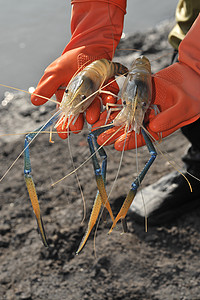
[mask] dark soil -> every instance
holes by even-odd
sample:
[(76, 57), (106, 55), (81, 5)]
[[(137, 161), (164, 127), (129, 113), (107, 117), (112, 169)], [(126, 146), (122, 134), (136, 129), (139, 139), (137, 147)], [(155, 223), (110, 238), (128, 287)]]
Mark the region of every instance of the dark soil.
[[(0, 184), (0, 299), (21, 299), (25, 300), (40, 299), (67, 299), (71, 300), (86, 299), (105, 300), (152, 299), (200, 299), (200, 254), (199, 250), (200, 238), (200, 207), (188, 212), (167, 224), (162, 224), (156, 227), (148, 226), (148, 233), (144, 233), (144, 224), (137, 224), (131, 215), (127, 215), (128, 233), (121, 235), (122, 229), (120, 223), (114, 230), (111, 235), (107, 234), (112, 222), (107, 215), (106, 222), (100, 221), (97, 231), (94, 250), (94, 229), (81, 255), (75, 255), (85, 231), (96, 192), (96, 187), (91, 160), (78, 171), (79, 178), (83, 191), (87, 208), (86, 220), (82, 223), (83, 215), (83, 203), (74, 174), (51, 188), (51, 184), (72, 170), (67, 141), (62, 141), (54, 134), (54, 144), (48, 143), (48, 135), (41, 134), (31, 146), (31, 154), (32, 168), (39, 198), (45, 227), (50, 248), (44, 248), (36, 229), (36, 223), (23, 178), (23, 156), (19, 159)], [(50, 117), (51, 104), (38, 108), (31, 105), (28, 97), (17, 94), (11, 102), (0, 110), (1, 124), (2, 133), (25, 132), (36, 128)], [(164, 25), (143, 35), (139, 33), (122, 41), (121, 48), (143, 48), (145, 54), (155, 58), (167, 54), (155, 62), (161, 69), (171, 62), (167, 44), (168, 25)], [(135, 151), (127, 151), (125, 155), (117, 183), (110, 199), (115, 216), (136, 174)], [(24, 137), (19, 135), (1, 137), (1, 164), (0, 177), (4, 174), (7, 169), (22, 150)], [(180, 163), (180, 158), (188, 147), (188, 143), (181, 134), (177, 132), (162, 142), (161, 147)], [(86, 139), (88, 132), (86, 128), (81, 134), (70, 136), (70, 142), (75, 164), (79, 166), (89, 155)], [(144, 180), (143, 186), (150, 185), (172, 169), (162, 156), (159, 156)], [(109, 192), (115, 177), (121, 155), (110, 146), (107, 150), (108, 156), (108, 182), (107, 187)], [(141, 169), (149, 155), (145, 147), (138, 150), (139, 164)], [(134, 53), (125, 57), (121, 56), (115, 60), (131, 61), (133, 55), (139, 55)], [(157, 67), (153, 67), (154, 73)]]

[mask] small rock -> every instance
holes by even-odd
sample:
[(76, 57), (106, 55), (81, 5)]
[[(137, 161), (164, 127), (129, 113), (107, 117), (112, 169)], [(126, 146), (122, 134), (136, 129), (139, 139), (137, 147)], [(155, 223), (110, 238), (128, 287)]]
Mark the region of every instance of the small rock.
[(6, 233), (10, 232), (11, 228), (10, 229), (10, 225), (6, 224), (0, 224), (0, 233), (1, 235), (5, 235)]
[(7, 248), (9, 245), (9, 239), (6, 237), (2, 238), (4, 237), (0, 236), (0, 247), (5, 248)]

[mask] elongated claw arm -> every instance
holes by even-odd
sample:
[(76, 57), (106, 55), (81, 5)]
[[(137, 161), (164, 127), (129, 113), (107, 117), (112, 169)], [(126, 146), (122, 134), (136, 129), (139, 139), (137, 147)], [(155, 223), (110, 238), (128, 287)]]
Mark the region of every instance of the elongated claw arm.
[[(105, 176), (106, 172), (107, 160), (107, 156), (103, 147), (100, 147), (96, 139), (95, 133), (93, 132), (88, 135), (88, 142), (91, 154), (92, 154), (92, 159), (95, 175), (95, 177), (98, 189), (101, 197), (102, 205), (105, 206), (109, 213), (112, 220), (113, 222), (114, 220), (114, 218), (110, 205), (107, 195), (105, 187), (105, 180), (102, 178)], [(101, 169), (95, 152), (94, 143), (96, 147), (98, 152), (101, 157), (104, 157), (102, 164), (102, 169)]]
[(132, 184), (128, 194), (118, 214), (115, 219), (109, 232), (110, 234), (114, 228), (119, 220), (125, 218), (129, 208), (134, 199), (134, 198), (141, 183), (144, 178), (150, 167), (154, 161), (157, 155), (157, 153), (153, 144), (146, 132), (142, 129), (142, 134), (144, 138), (149, 152), (151, 156), (149, 160), (146, 164), (143, 169), (135, 180)]
[[(90, 149), (92, 155), (93, 165), (95, 173), (98, 189), (94, 204), (92, 210), (86, 232), (76, 253), (78, 255), (83, 248), (86, 243), (89, 236), (94, 226), (95, 225), (100, 212), (101, 206), (101, 205), (106, 207), (109, 212), (113, 222), (115, 220), (114, 219), (110, 205), (108, 201), (106, 192), (105, 188), (106, 178), (107, 160), (107, 156), (105, 151), (102, 146), (99, 149), (99, 146), (96, 140), (96, 137), (95, 132), (88, 134), (88, 141)], [(94, 145), (95, 145), (98, 151), (99, 155), (103, 158), (102, 167), (101, 169), (95, 153), (95, 150)], [(99, 190), (99, 188), (101, 190), (101, 194)], [(103, 180), (103, 185), (102, 183)]]
[(53, 124), (55, 120), (57, 120), (59, 116), (59, 112), (52, 116), (51, 118), (46, 124), (42, 126), (37, 129), (32, 133), (26, 135), (25, 139), (24, 148), (24, 175), (27, 188), (31, 202), (36, 218), (40, 235), (41, 235), (42, 240), (45, 247), (48, 247), (48, 245), (43, 225), (42, 218), (40, 211), (40, 208), (34, 182), (31, 173), (31, 166), (29, 148), (30, 143), (33, 141), (40, 132), (44, 131)]
[(42, 240), (45, 247), (48, 247), (48, 243), (47, 242), (45, 233), (44, 229), (41, 215), (40, 210), (38, 199), (35, 187), (32, 176), (30, 175), (25, 174), (25, 180), (27, 188), (32, 205), (36, 218), (40, 235), (41, 235)]
[(88, 224), (88, 226), (85, 234), (82, 240), (76, 253), (77, 254), (81, 253), (80, 252), (83, 248), (86, 243), (91, 232), (94, 226), (95, 225), (100, 212), (102, 202), (101, 197), (98, 191), (96, 197), (96, 198), (94, 203), (90, 217)]

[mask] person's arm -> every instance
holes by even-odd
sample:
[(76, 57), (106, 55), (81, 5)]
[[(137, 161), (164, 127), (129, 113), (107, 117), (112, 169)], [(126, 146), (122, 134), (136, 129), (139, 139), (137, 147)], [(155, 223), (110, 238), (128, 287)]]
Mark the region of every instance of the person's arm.
[[(124, 15), (126, 11), (126, 0), (98, 0), (94, 1), (90, 0), (73, 0), (72, 2), (71, 28), (72, 36), (70, 41), (64, 50), (61, 56), (48, 66), (39, 82), (35, 92), (35, 94), (51, 98), (55, 94), (59, 102), (61, 101), (64, 91), (62, 90), (58, 90), (60, 86), (66, 86), (75, 73), (82, 65), (86, 65), (97, 59), (104, 58), (112, 60), (116, 47), (120, 40), (123, 26)], [(31, 100), (34, 105), (41, 105), (48, 101), (35, 95), (32, 95)], [(90, 114), (95, 113), (95, 107), (92, 106)]]
[(198, 0), (179, 0), (176, 10), (175, 14), (176, 20), (176, 24), (170, 32), (168, 38), (169, 43), (171, 44), (174, 49), (178, 50), (179, 45), (181, 41), (182, 41), (194, 22), (196, 18), (197, 18), (200, 11), (200, 1)]
[[(152, 103), (158, 106), (160, 113), (156, 116), (152, 110), (151, 112), (146, 126), (151, 135), (155, 136), (155, 139), (159, 139), (161, 133), (164, 138), (181, 127), (194, 122), (200, 117), (200, 41), (199, 37), (200, 29), (200, 15), (196, 20), (186, 36), (180, 44), (179, 49), (179, 62), (168, 67), (155, 74), (152, 78), (153, 82), (153, 94)], [(115, 148), (120, 151), (123, 149), (125, 138), (125, 133), (120, 132), (108, 142), (111, 143), (115, 142)], [(127, 150), (135, 148), (135, 133), (133, 131), (127, 135), (125, 150)], [(98, 141), (102, 145), (117, 130), (113, 128), (99, 136)], [(138, 137), (137, 146), (143, 146), (145, 143), (141, 133)], [(101, 121), (97, 122), (94, 127), (102, 125), (105, 120), (101, 117)]]

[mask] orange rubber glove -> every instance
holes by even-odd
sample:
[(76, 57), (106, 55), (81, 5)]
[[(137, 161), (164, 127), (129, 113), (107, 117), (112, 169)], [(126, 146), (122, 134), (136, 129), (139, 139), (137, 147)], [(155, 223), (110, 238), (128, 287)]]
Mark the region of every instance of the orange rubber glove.
[[(156, 115), (153, 110), (147, 113), (148, 120), (144, 120), (148, 130), (153, 137), (158, 140), (160, 137), (160, 133), (162, 133), (162, 137), (165, 137), (178, 129), (195, 121), (200, 117), (200, 41), (199, 37), (200, 27), (200, 14), (184, 39), (180, 44), (179, 49), (179, 62), (168, 67), (155, 74), (152, 78), (153, 95), (152, 99), (152, 103), (158, 106), (160, 113)], [(112, 128), (101, 134), (98, 138), (98, 143), (103, 144), (110, 138), (107, 144), (115, 143), (115, 149), (121, 151), (123, 150), (125, 138), (124, 129), (111, 138), (112, 135), (117, 131), (117, 128)], [(125, 150), (127, 150), (135, 148), (135, 132), (129, 132), (126, 141)], [(137, 135), (137, 146), (139, 147), (145, 144), (142, 134)], [(105, 113), (93, 127), (95, 128), (104, 124), (106, 118)], [(110, 118), (113, 118), (112, 113)]]
[[(126, 6), (126, 0), (98, 0), (94, 1), (90, 0), (73, 0), (72, 2), (71, 28), (72, 36), (70, 41), (64, 50), (61, 56), (47, 67), (44, 74), (40, 80), (38, 85), (34, 93), (43, 96), (50, 98), (55, 94), (58, 101), (60, 102), (63, 96), (64, 90), (59, 90), (59, 86), (66, 86), (74, 74), (81, 66), (85, 66), (93, 61), (101, 58), (112, 59), (115, 50), (120, 40), (123, 27), (123, 23)], [(98, 120), (100, 113), (100, 103), (97, 98), (94, 102), (98, 105), (93, 104), (88, 109), (86, 116), (88, 122), (92, 123), (92, 124)], [(69, 130), (81, 130), (84, 122), (83, 115), (82, 113), (75, 124), (70, 126)], [(32, 94), (31, 100), (34, 105), (39, 105), (43, 104), (48, 100)], [(66, 133), (58, 134), (63, 138), (67, 137)], [(61, 126), (57, 126), (57, 130), (62, 131)]]

